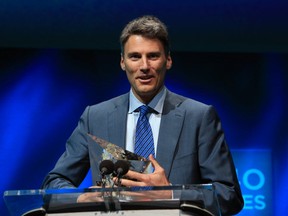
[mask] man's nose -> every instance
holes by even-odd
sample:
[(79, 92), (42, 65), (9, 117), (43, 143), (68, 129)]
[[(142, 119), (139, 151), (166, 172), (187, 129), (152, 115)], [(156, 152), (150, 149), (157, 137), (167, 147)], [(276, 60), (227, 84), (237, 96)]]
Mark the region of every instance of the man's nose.
[(140, 69), (141, 71), (145, 71), (149, 70), (150, 67), (149, 62), (147, 58), (142, 58), (141, 65), (140, 64)]

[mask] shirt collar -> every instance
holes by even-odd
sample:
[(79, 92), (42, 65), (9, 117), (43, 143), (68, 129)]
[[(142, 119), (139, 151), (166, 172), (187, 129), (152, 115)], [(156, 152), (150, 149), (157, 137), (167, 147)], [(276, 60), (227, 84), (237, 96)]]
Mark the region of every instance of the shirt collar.
[[(165, 86), (164, 86), (160, 92), (151, 100), (149, 104), (147, 104), (148, 106), (158, 113), (160, 113), (161, 114), (163, 109), (164, 101), (166, 94), (167, 90)], [(142, 105), (145, 105), (136, 98), (132, 90), (133, 89), (130, 89), (129, 96), (129, 109), (128, 113), (132, 113), (133, 112), (139, 107)]]

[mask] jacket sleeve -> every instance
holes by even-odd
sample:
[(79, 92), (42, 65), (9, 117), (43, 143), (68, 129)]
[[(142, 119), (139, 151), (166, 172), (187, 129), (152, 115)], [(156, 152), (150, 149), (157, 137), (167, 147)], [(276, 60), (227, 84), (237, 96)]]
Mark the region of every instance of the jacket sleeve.
[(71, 188), (75, 188), (79, 186), (85, 177), (88, 171), (90, 166), (89, 162), (88, 143), (88, 138), (87, 134), (88, 130), (88, 117), (89, 107), (87, 107), (81, 117), (76, 128), (66, 143), (66, 150), (62, 155), (57, 162), (55, 166), (48, 174), (45, 178), (42, 184), (41, 188), (48, 189)]
[(243, 201), (242, 195), (237, 177), (233, 159), (227, 144), (225, 140), (224, 133), (221, 124), (220, 120), (212, 106), (209, 106), (203, 117), (200, 128), (199, 132), (198, 149), (199, 165), (200, 167), (201, 177), (204, 183), (213, 183), (217, 196), (221, 211), (223, 215), (229, 215), (238, 213), (243, 207), (244, 202)]

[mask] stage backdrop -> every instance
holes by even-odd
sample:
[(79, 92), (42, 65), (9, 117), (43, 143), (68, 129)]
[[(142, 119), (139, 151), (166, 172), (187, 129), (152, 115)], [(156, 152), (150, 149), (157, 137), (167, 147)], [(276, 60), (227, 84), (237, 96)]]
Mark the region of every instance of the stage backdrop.
[[(0, 0), (0, 139), (0, 167), (2, 175), (0, 182), (0, 192), (7, 190), (38, 188), (45, 176), (65, 149), (65, 142), (75, 127), (85, 107), (129, 91), (129, 86), (124, 73), (119, 66), (120, 53), (118, 39), (121, 30), (125, 24), (133, 18), (146, 14), (156, 15), (167, 24), (172, 44), (173, 67), (167, 74), (167, 87), (171, 90), (215, 106), (222, 120), (229, 144), (233, 152), (239, 178), (245, 201), (244, 211), (240, 215), (283, 215), (288, 212), (287, 182), (288, 178), (287, 158), (288, 142), (287, 124), (288, 120), (288, 79), (288, 30), (287, 1), (280, 0), (202, 1), (180, 0), (175, 1), (157, 0), (136, 1), (122, 0), (84, 0), (39, 1), (35, 0)], [(0, 200), (0, 215), (9, 214)], [(91, 180), (88, 175), (81, 187), (90, 186)]]
[[(125, 74), (119, 67), (119, 50), (104, 51), (98, 50), (52, 49), (14, 49), (0, 49), (0, 115), (1, 119), (0, 128), (1, 133), (0, 140), (0, 167), (2, 175), (0, 182), (0, 190), (2, 195), (5, 190), (28, 189), (38, 189), (48, 171), (52, 169), (56, 161), (65, 149), (65, 142), (77, 124), (79, 118), (86, 106), (100, 102), (129, 91), (129, 86)], [(288, 110), (287, 90), (288, 54), (250, 53), (209, 53), (181, 52), (172, 52), (173, 68), (168, 72), (166, 86), (171, 90), (203, 102), (214, 105), (222, 120), (228, 143), (233, 151), (238, 174), (245, 200), (245, 206), (241, 215), (281, 215), (287, 211), (287, 181), (288, 177), (287, 162), (288, 139), (287, 130)], [(89, 176), (80, 187), (88, 187), (91, 183)], [(7, 212), (2, 199), (0, 211), (4, 216)]]

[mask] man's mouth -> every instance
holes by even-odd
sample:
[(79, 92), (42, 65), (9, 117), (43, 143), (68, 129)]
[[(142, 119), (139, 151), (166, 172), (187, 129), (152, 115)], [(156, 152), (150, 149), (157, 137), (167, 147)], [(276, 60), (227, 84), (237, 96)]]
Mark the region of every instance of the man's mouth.
[(147, 83), (151, 82), (151, 81), (153, 77), (151, 76), (141, 76), (137, 78), (141, 83)]

